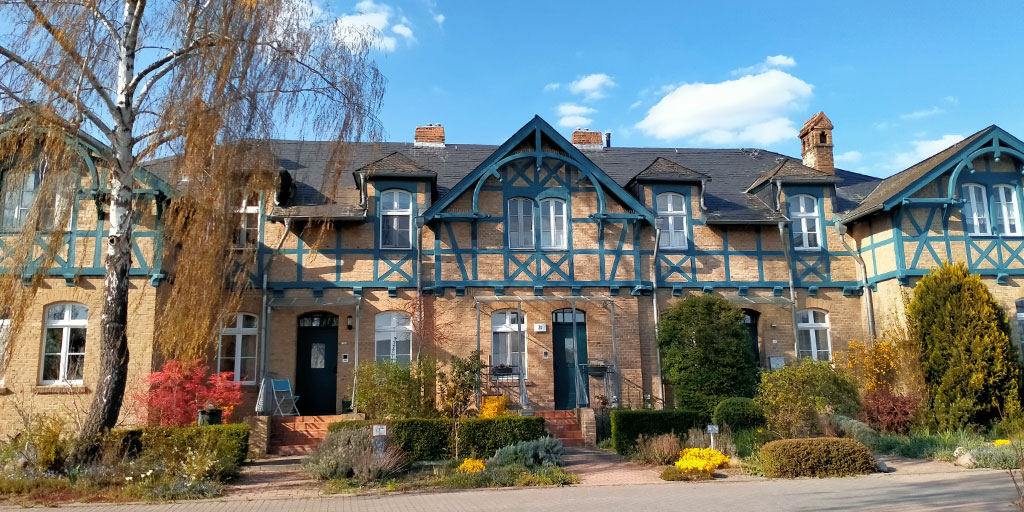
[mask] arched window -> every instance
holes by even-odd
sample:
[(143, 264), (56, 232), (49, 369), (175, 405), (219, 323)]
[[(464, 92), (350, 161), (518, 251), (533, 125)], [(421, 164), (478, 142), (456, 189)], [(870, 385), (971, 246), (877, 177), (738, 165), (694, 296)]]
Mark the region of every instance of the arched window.
[(989, 221), (987, 196), (985, 187), (977, 184), (964, 184), (961, 189), (964, 202), (963, 205), (963, 221), (966, 232), (970, 235), (990, 235), (991, 231)]
[(19, 176), (9, 172), (4, 174), (2, 186), (3, 192), (3, 216), (0, 224), (3, 228), (14, 230), (22, 228), (24, 224), (41, 185), (43, 171), (41, 167), (36, 169), (31, 174)]
[(821, 248), (820, 239), (820, 230), (817, 203), (817, 198), (809, 195), (798, 195), (791, 198), (790, 205), (791, 211), (793, 244), (796, 250), (817, 250)]
[(503, 310), (492, 313), (491, 318), (492, 337), (491, 352), (491, 367), (504, 366), (511, 367), (511, 375), (518, 376), (521, 372), (525, 377), (526, 373), (525, 329), (525, 314), (521, 318), (517, 310)]
[(820, 310), (809, 309), (798, 312), (797, 317), (797, 358), (809, 357), (816, 360), (823, 361), (830, 360), (831, 351), (829, 322), (827, 313)]
[(540, 201), (542, 227), (541, 240), (541, 248), (551, 250), (563, 250), (567, 249), (567, 220), (566, 203), (564, 200), (556, 198), (549, 198)]
[(683, 195), (676, 193), (664, 193), (658, 195), (656, 199), (657, 205), (657, 222), (662, 234), (659, 240), (659, 247), (663, 249), (687, 249), (686, 201)]
[(387, 249), (411, 249), (412, 204), (411, 193), (401, 190), (389, 190), (382, 193), (379, 200), (381, 226), (380, 231), (380, 247)]
[(391, 311), (378, 314), (375, 320), (375, 360), (379, 362), (384, 361), (393, 361), (403, 365), (411, 364), (411, 342), (413, 328), (410, 315), (404, 312)]
[(511, 249), (535, 249), (534, 223), (534, 201), (526, 198), (513, 198), (508, 201), (508, 247)]
[(1024, 232), (1021, 227), (1020, 218), (1016, 190), (1013, 185), (995, 185), (993, 188), (995, 195), (995, 224), (1002, 235), (1013, 236), (1021, 236)]
[(82, 385), (87, 333), (88, 307), (77, 303), (59, 303), (46, 307), (45, 314), (43, 351), (41, 365), (41, 384), (46, 385), (61, 383)]
[(252, 384), (256, 382), (257, 343), (258, 337), (258, 318), (254, 315), (243, 313), (237, 313), (229, 316), (222, 325), (220, 336), (219, 359), (218, 364), (219, 372), (229, 372), (233, 374), (233, 381), (241, 383)]

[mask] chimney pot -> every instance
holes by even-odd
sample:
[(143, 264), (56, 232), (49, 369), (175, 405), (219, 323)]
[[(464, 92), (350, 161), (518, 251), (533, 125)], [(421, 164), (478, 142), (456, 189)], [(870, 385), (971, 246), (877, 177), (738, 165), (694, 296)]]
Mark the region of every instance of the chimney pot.
[(588, 130), (584, 128), (574, 131), (571, 138), (571, 143), (579, 149), (601, 149), (603, 146), (603, 137), (601, 132)]
[(832, 132), (834, 126), (824, 112), (819, 112), (806, 121), (800, 132), (802, 163), (806, 166), (833, 175), (835, 171), (834, 161)]
[(414, 135), (414, 146), (433, 147), (444, 147), (445, 143), (445, 132), (443, 127), (439, 124), (434, 125), (432, 123), (425, 126), (420, 126), (416, 128)]

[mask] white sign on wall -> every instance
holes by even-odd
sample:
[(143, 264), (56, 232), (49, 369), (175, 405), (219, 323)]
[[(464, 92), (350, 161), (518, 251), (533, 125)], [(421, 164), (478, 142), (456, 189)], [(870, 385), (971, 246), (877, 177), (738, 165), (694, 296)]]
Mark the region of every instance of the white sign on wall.
[(545, 332), (547, 332), (547, 325), (543, 323), (535, 323), (534, 326), (534, 332), (540, 333)]
[(372, 424), (372, 437), (387, 437), (387, 424)]

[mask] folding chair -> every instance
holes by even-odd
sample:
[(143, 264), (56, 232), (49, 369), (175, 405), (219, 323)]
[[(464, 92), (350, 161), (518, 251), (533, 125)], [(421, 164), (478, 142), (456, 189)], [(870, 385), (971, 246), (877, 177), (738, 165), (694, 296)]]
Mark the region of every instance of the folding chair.
[(300, 397), (293, 394), (289, 379), (272, 379), (272, 386), (276, 407), (276, 414), (282, 416), (299, 416), (300, 414), (297, 407), (296, 402)]

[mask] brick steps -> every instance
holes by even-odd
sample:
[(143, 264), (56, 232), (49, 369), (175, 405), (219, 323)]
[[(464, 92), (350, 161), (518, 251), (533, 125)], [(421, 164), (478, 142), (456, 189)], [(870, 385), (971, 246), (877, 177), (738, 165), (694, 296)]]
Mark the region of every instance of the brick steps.
[(336, 421), (341, 421), (347, 418), (341, 416), (292, 416), (288, 417), (272, 417), (270, 428), (270, 434), (267, 453), (271, 455), (283, 456), (308, 454), (321, 443), (327, 434), (329, 424)]
[(566, 447), (582, 447), (586, 444), (581, 427), (576, 415), (575, 411), (536, 411), (534, 415), (544, 418), (546, 427), (553, 437), (561, 440)]

